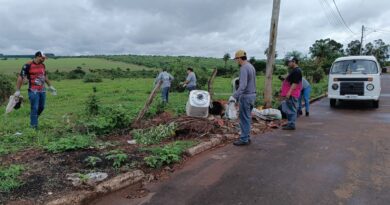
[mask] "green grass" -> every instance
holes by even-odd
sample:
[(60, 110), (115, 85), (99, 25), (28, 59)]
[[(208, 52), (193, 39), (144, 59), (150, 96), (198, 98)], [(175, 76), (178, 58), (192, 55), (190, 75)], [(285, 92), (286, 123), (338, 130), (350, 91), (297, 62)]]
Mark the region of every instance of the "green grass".
[[(58, 139), (64, 136), (79, 135), (79, 133), (73, 131), (71, 127), (79, 122), (81, 116), (85, 116), (86, 105), (87, 97), (93, 93), (93, 87), (95, 86), (97, 90), (96, 95), (102, 106), (107, 106), (120, 107), (120, 110), (125, 111), (129, 118), (134, 118), (142, 108), (153, 87), (153, 79), (104, 79), (102, 83), (83, 83), (82, 80), (70, 80), (54, 81), (53, 84), (57, 89), (58, 95), (54, 96), (48, 93), (46, 100), (46, 107), (39, 119), (39, 130), (36, 131), (29, 128), (29, 115), (30, 109), (27, 94), (27, 86), (22, 87), (22, 94), (26, 100), (21, 108), (6, 115), (4, 114), (0, 115), (0, 156), (6, 154), (14, 152), (29, 147), (36, 147), (41, 148)], [(185, 106), (188, 99), (188, 92), (178, 93), (174, 92), (169, 95), (169, 104), (166, 106), (166, 110), (177, 115), (185, 113)], [(216, 78), (214, 84), (214, 100), (222, 99), (227, 100), (232, 91), (231, 84), (231, 78)], [(261, 104), (264, 85), (264, 76), (257, 76), (258, 100)], [(326, 91), (326, 81), (313, 85), (313, 93), (312, 97)], [(160, 99), (159, 93), (146, 116), (152, 115), (157, 112)], [(273, 84), (274, 91), (277, 91), (280, 87), (281, 82), (275, 77)], [(1, 106), (0, 110), (5, 110), (5, 106)], [(103, 119), (100, 115), (96, 120)], [(185, 79), (176, 79), (181, 81)]]
[(21, 181), (18, 178), (22, 173), (24, 171), (24, 167), (20, 165), (12, 165), (8, 167), (0, 167), (0, 192), (8, 192), (20, 186), (21, 185)]
[(82, 135), (77, 135), (73, 136), (69, 136), (61, 138), (55, 141), (53, 141), (44, 146), (44, 149), (50, 152), (54, 153), (58, 153), (67, 151), (76, 150), (80, 149), (87, 148), (94, 145), (94, 137), (90, 136)]
[[(79, 67), (83, 68), (84, 71), (88, 71), (90, 69), (115, 69), (120, 68), (123, 70), (129, 69), (132, 70), (140, 70), (144, 69), (146, 70), (150, 70), (150, 68), (133, 64), (122, 62), (116, 61), (112, 61), (100, 58), (63, 58), (53, 59), (49, 59), (45, 61), (46, 68), (49, 72), (53, 72), (57, 70), (60, 71), (66, 71), (68, 72)], [(25, 58), (20, 58), (16, 59), (14, 58), (10, 58), (6, 60), (0, 60), (0, 73), (9, 74), (19, 73), (22, 67), (26, 62), (31, 61), (31, 59)]]

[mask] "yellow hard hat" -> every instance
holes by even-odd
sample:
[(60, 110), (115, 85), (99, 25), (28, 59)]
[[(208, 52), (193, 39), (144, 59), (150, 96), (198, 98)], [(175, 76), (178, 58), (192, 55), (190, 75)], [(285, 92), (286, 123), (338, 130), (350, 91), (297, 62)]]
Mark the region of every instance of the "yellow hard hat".
[(235, 55), (235, 59), (246, 56), (246, 52), (244, 50), (240, 49), (241, 50), (236, 51)]

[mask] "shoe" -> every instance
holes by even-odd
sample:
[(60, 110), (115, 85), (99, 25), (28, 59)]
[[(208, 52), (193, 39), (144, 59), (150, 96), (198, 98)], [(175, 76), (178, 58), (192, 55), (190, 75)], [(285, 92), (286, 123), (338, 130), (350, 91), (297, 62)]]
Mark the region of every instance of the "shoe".
[(234, 142), (233, 141), (233, 145), (238, 146), (242, 146), (249, 145), (250, 144), (250, 140), (247, 141), (249, 142), (240, 141), (242, 140), (238, 140)]
[(309, 112), (305, 112), (306, 117), (310, 116), (309, 115)]
[(295, 130), (295, 127), (289, 126), (285, 126), (281, 129), (286, 130)]
[(303, 113), (301, 109), (299, 112), (298, 110), (298, 116), (301, 115), (303, 115)]

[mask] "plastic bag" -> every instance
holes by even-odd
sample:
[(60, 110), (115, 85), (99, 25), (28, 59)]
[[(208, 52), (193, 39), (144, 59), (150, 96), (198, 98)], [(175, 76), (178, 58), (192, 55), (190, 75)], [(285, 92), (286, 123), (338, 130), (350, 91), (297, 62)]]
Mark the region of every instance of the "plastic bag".
[(19, 109), (23, 100), (23, 97), (22, 96), (16, 97), (13, 95), (12, 94), (9, 98), (9, 102), (6, 107), (6, 111), (5, 112), (6, 114), (11, 112), (15, 109)]
[(282, 119), (282, 112), (281, 114), (280, 110), (271, 108), (262, 110), (259, 110), (255, 108), (253, 108), (252, 113), (253, 114), (263, 119), (263, 118), (271, 120), (277, 119), (278, 120)]
[(225, 116), (229, 119), (234, 120), (238, 118), (237, 110), (234, 102), (229, 102), (226, 109)]

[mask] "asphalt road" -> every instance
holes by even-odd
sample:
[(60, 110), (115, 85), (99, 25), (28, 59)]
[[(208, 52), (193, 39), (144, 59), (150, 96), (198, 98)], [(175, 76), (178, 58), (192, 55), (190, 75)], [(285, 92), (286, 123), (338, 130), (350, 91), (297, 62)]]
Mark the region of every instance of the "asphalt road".
[(231, 205), (269, 204), (278, 205), (318, 205), (326, 204), (333, 205), (390, 205), (390, 75), (384, 75), (382, 79), (382, 93), (379, 109), (370, 108), (370, 103), (356, 102), (352, 104), (343, 104), (337, 109), (330, 109), (328, 99), (324, 99), (313, 104), (310, 117), (299, 117), (296, 131), (278, 130), (253, 138), (251, 145), (246, 147), (235, 147), (231, 145), (212, 151), (201, 154), (188, 162), (182, 170), (176, 172), (167, 180), (154, 184), (146, 185), (151, 194), (144, 198), (131, 200), (125, 198), (126, 190), (111, 195), (99, 200), (96, 204), (110, 204), (114, 205), (135, 204), (155, 204), (167, 205), (180, 204), (196, 205), (200, 204)]

